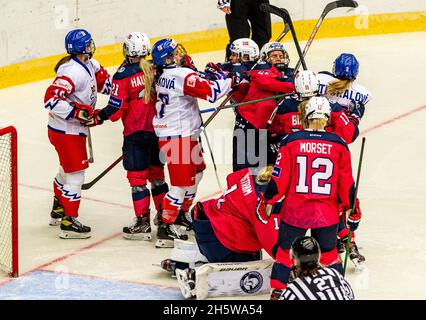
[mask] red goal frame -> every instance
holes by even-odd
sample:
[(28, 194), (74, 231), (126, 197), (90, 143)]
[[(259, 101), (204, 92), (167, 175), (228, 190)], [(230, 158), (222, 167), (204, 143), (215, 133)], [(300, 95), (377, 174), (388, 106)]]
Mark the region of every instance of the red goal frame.
[(18, 173), (17, 142), (17, 130), (12, 126), (8, 126), (0, 129), (0, 136), (7, 134), (11, 134), (11, 186), (12, 208), (11, 209), (12, 215), (12, 272), (8, 274), (12, 277), (18, 277), (19, 273), (18, 252)]

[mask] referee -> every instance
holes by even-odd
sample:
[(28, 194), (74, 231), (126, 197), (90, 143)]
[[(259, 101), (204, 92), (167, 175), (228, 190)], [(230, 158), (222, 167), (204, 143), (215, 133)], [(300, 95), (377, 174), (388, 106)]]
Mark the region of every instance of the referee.
[(318, 243), (314, 238), (305, 236), (297, 238), (293, 243), (291, 247), (290, 254), (295, 263), (295, 279), (289, 283), (286, 289), (282, 292), (273, 291), (271, 298), (273, 300), (354, 300), (354, 294), (349, 284), (337, 270), (331, 268), (323, 267), (319, 264), (320, 252), (320, 248)]
[(271, 18), (270, 13), (265, 13), (260, 10), (259, 6), (263, 3), (269, 3), (269, 0), (218, 0), (218, 8), (226, 13), (226, 24), (230, 40), (226, 48), (226, 61), (228, 61), (230, 54), (229, 46), (235, 40), (241, 38), (250, 38), (250, 32), (251, 34), (251, 38), (260, 48), (271, 39)]

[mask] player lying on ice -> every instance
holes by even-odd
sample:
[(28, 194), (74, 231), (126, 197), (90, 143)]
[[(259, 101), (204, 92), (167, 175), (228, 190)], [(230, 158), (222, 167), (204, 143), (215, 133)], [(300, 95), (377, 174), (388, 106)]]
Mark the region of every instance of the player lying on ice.
[(175, 271), (184, 297), (189, 298), (196, 296), (199, 300), (213, 295), (248, 295), (269, 292), (268, 278), (271, 271), (272, 260), (262, 260), (262, 248), (272, 257), (276, 255), (280, 204), (273, 208), (268, 208), (270, 218), (257, 214), (258, 194), (265, 191), (265, 187), (271, 178), (272, 167), (267, 167), (257, 175), (253, 175), (253, 170), (248, 168), (229, 174), (227, 178), (228, 189), (221, 197), (197, 203), (192, 209), (193, 227), (197, 244), (186, 241), (175, 241), (175, 247), (172, 251), (171, 258), (163, 261), (161, 266), (169, 271)]

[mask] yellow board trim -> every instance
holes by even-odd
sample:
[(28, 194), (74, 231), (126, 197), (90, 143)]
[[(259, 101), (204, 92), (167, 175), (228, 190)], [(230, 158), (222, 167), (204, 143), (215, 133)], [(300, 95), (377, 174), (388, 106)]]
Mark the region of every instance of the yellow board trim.
[[(416, 12), (377, 14), (372, 15), (329, 18), (325, 19), (318, 33), (315, 38), (326, 38), (360, 36), (379, 34), (422, 31), (426, 31), (426, 11)], [(57, 55), (0, 67), (0, 89), (54, 77), (53, 67), (63, 55)], [(171, 36), (176, 40), (184, 45), (188, 52), (195, 53), (223, 50), (228, 42), (228, 34), (226, 29), (218, 29)], [(97, 48), (95, 58), (105, 67), (119, 65), (122, 61), (122, 44), (115, 44)], [(313, 20), (294, 21), (295, 27), (299, 40), (307, 40), (317, 21)], [(272, 24), (273, 39), (277, 38), (283, 28), (282, 22)], [(151, 38), (152, 44), (161, 38)], [(291, 36), (287, 36), (286, 41), (291, 41)]]

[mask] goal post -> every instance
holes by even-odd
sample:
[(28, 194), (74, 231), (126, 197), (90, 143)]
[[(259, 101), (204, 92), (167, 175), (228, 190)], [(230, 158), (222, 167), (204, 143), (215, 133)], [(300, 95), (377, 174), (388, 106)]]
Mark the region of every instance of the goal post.
[(17, 152), (17, 130), (12, 126), (0, 128), (0, 271), (6, 272), (13, 277), (18, 277), (18, 175)]

